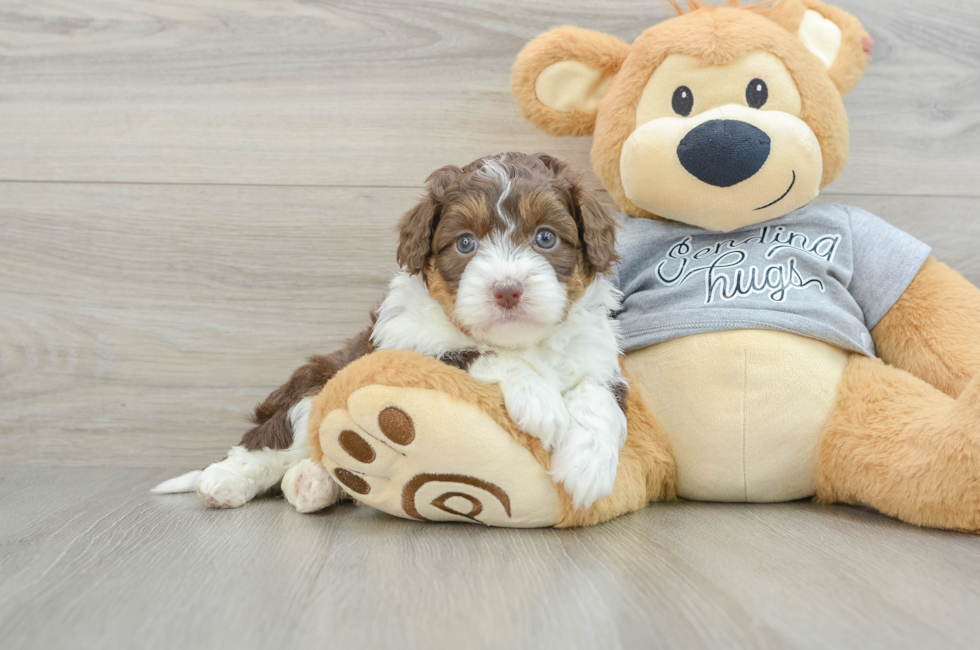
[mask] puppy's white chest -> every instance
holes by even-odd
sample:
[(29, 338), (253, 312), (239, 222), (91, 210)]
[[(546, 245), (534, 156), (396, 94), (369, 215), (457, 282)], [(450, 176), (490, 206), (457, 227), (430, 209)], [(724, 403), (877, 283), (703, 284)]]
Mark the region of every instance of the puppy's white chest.
[[(536, 348), (531, 350), (497, 352), (486, 356), (485, 367), (492, 375), (501, 376), (501, 369), (506, 374), (506, 369), (519, 367), (539, 376), (541, 380), (561, 393), (566, 392), (582, 381), (586, 374), (583, 369), (578, 368), (573, 359), (563, 356), (556, 351), (547, 349)], [(480, 373), (480, 368), (476, 367), (476, 373), (470, 372), (476, 376)]]

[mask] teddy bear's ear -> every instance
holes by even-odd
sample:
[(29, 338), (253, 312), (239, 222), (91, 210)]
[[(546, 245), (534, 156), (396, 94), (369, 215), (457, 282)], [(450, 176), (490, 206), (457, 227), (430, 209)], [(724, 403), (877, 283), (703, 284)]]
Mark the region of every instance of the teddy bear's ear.
[(872, 38), (854, 16), (836, 7), (817, 0), (782, 0), (768, 15), (775, 22), (798, 36), (805, 46), (825, 64), (831, 79), (843, 96), (850, 92), (860, 80), (868, 64), (872, 48)]
[(614, 37), (594, 31), (571, 27), (561, 27), (543, 34), (527, 44), (519, 55), (513, 69), (512, 84), (513, 95), (524, 116), (537, 127), (555, 136), (584, 136), (593, 133), (598, 104), (605, 95), (628, 53), (630, 46)]

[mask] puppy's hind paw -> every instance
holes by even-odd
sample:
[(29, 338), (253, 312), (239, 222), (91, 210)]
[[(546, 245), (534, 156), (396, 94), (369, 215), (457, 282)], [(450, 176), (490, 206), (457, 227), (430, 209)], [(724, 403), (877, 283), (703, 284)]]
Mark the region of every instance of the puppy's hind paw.
[(333, 504), (340, 498), (341, 492), (340, 488), (327, 471), (319, 464), (310, 459), (304, 459), (286, 472), (281, 485), (283, 494), (289, 503), (300, 513), (311, 513), (319, 511)]
[(256, 495), (256, 490), (248, 478), (215, 464), (209, 467), (202, 472), (197, 484), (197, 492), (201, 499), (211, 508), (239, 508)]

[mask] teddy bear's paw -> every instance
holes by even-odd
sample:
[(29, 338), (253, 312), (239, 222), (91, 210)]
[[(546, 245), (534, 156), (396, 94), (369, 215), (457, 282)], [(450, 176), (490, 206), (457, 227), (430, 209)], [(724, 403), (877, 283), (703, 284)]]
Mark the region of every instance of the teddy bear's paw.
[(457, 521), (509, 527), (538, 527), (555, 525), (562, 516), (559, 493), (544, 469), (524, 447), (478, 407), (434, 390), (370, 385), (356, 391), (349, 397), (346, 408), (330, 412), (318, 428), (325, 469), (357, 500), (395, 516), (422, 521)]
[(339, 499), (341, 491), (338, 485), (322, 466), (310, 459), (304, 459), (289, 469), (286, 473), (281, 484), (282, 491), (286, 499), (299, 513), (311, 513), (319, 511), (333, 504)]

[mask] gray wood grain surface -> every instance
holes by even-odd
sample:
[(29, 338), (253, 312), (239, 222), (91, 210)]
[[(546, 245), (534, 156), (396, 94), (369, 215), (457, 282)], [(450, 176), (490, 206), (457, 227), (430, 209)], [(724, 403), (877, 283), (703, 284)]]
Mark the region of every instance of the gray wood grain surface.
[(488, 529), (471, 525), (414, 523), (389, 517), (366, 507), (342, 506), (319, 515), (297, 515), (281, 499), (263, 498), (236, 511), (209, 511), (192, 495), (164, 497), (148, 495), (147, 487), (171, 474), (161, 470), (44, 469), (0, 467), (0, 638), (2, 647), (21, 650), (75, 648), (450, 648), (773, 648), (975, 648), (980, 629), (980, 548), (975, 537), (912, 528), (859, 509), (797, 503), (773, 505), (670, 504), (653, 506), (596, 528), (569, 531)]
[[(544, 150), (588, 166), (589, 140), (549, 138), (522, 121), (509, 93), (510, 66), (524, 43), (546, 29), (567, 23), (608, 32), (628, 41), (671, 14), (667, 3), (656, 0), (531, 0), (441, 1), (351, 0), (346, 2), (94, 0), (71, 2), (35, 0), (7, 5), (0, 20), (0, 140), (8, 153), (0, 156), (0, 178), (21, 180), (417, 186), (421, 175), (451, 160), (466, 160), (503, 150)], [(972, 0), (838, 0), (838, 4), (861, 18), (876, 41), (874, 61), (865, 80), (847, 100), (853, 133), (851, 167), (835, 186), (836, 192), (980, 196), (974, 165), (980, 142), (980, 4)]]
[[(217, 458), (242, 433), (245, 412), (309, 354), (333, 349), (362, 326), (393, 269), (394, 222), (416, 200), (422, 181), (433, 168), (504, 150), (548, 151), (588, 169), (589, 140), (549, 138), (523, 121), (509, 96), (509, 66), (526, 39), (566, 22), (631, 38), (669, 13), (663, 2), (560, 0), (327, 1), (253, 0), (0, 0), (0, 607), (0, 648), (567, 647), (572, 648), (975, 648), (980, 630), (980, 548), (977, 538), (915, 529), (860, 509), (793, 504), (747, 506), (688, 504), (655, 506), (596, 528), (571, 531), (515, 531), (410, 523), (351, 505), (304, 517), (272, 497), (228, 513), (207, 511), (194, 496), (154, 497), (146, 492), (154, 483)], [(862, 206), (920, 237), (976, 284), (980, 277), (980, 4), (972, 0), (837, 0), (863, 20), (877, 42), (869, 74), (847, 101), (852, 130), (851, 166), (822, 199)]]
[[(310, 354), (332, 350), (363, 327), (395, 267), (393, 223), (421, 194), (415, 188), (325, 188), (104, 184), (5, 183), (0, 231), (0, 370), (0, 463), (157, 467), (170, 464), (193, 469), (223, 453), (244, 431), (244, 414)], [(937, 255), (980, 284), (980, 258), (975, 251), (980, 238), (980, 199), (968, 198), (825, 195), (820, 199), (863, 206), (933, 245)]]

